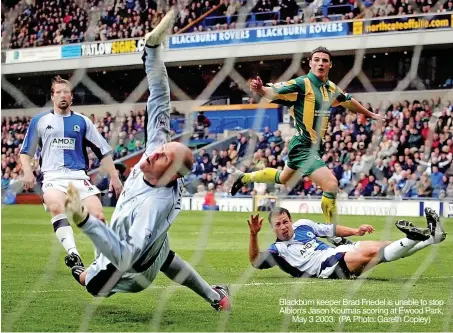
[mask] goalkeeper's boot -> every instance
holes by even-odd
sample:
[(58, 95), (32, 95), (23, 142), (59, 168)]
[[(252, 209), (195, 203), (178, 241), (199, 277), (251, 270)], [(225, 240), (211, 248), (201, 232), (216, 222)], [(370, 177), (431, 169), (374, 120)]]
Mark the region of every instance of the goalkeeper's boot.
[(65, 204), (66, 210), (72, 218), (73, 222), (80, 227), (85, 223), (88, 218), (88, 210), (83, 204), (80, 197), (79, 193), (75, 187), (72, 183), (70, 183), (67, 190), (67, 198)]
[(146, 34), (145, 37), (146, 45), (153, 47), (159, 46), (165, 39), (167, 35), (169, 29), (171, 29), (175, 20), (176, 15), (176, 11), (173, 9), (170, 10), (155, 28), (151, 32)]
[(407, 235), (407, 238), (412, 240), (419, 241), (424, 241), (430, 238), (431, 237), (431, 233), (429, 228), (421, 228), (417, 227), (410, 222), (405, 220), (398, 220), (395, 224), (398, 229)]
[(234, 172), (234, 175), (236, 179), (233, 184), (230, 192), (232, 196), (235, 196), (238, 191), (245, 185), (248, 185), (244, 183), (243, 180), (245, 174), (242, 172), (238, 170)]
[(219, 311), (230, 311), (231, 309), (231, 305), (230, 301), (228, 297), (229, 293), (228, 287), (224, 286), (214, 285), (216, 286), (212, 286), (212, 289), (219, 294), (221, 300), (215, 301), (210, 305), (216, 310)]
[(443, 226), (438, 215), (435, 210), (432, 209), (426, 206), (425, 211), (425, 215), (427, 220), (427, 224), (434, 239), (434, 243), (439, 243), (445, 240), (446, 236), (446, 232), (444, 231)]
[(67, 267), (72, 268), (75, 266), (84, 266), (81, 258), (78, 254), (74, 253), (69, 253), (65, 258), (65, 263)]
[(80, 276), (85, 270), (86, 269), (82, 266), (75, 266), (71, 268), (72, 274), (74, 278), (77, 282), (83, 286), (85, 285), (80, 281)]

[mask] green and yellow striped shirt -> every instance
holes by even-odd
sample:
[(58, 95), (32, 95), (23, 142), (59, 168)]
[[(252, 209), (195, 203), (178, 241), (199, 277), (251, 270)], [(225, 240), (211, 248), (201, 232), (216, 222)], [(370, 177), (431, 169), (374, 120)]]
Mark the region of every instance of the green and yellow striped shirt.
[(308, 74), (289, 81), (269, 85), (274, 91), (275, 95), (272, 102), (284, 105), (290, 107), (291, 116), (293, 117), (295, 126), (301, 141), (311, 144), (319, 144), (324, 137), (328, 127), (331, 105), (336, 98), (340, 95), (344, 95), (342, 104), (350, 101), (351, 97), (349, 94), (345, 94), (337, 85), (330, 81), (323, 82), (316, 77), (312, 72)]

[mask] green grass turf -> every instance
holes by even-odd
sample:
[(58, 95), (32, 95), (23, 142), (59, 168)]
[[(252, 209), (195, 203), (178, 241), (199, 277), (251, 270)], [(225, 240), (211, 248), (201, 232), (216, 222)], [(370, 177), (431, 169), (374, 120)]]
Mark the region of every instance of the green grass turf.
[[(146, 291), (136, 294), (118, 294), (106, 299), (95, 299), (74, 281), (63, 261), (64, 254), (54, 235), (48, 214), (39, 206), (18, 206), (2, 207), (2, 331), (11, 331), (236, 331), (452, 331), (453, 263), (453, 247), (452, 236), (438, 246), (432, 246), (408, 258), (376, 267), (366, 280), (345, 281), (290, 278), (277, 268), (262, 271), (251, 269), (248, 260), (248, 227), (246, 221), (248, 214), (215, 212), (182, 212), (170, 230), (171, 248), (195, 266), (199, 273), (211, 284), (220, 283), (229, 284), (233, 295), (233, 311), (229, 314), (217, 313), (202, 299), (188, 289), (177, 286), (161, 274)], [(293, 322), (293, 316), (281, 314), (280, 299), (325, 300), (336, 301), (344, 298), (393, 301), (404, 299), (433, 300), (444, 302), (442, 306), (432, 306), (442, 314), (423, 314), (422, 317), (430, 318), (430, 324), (359, 322), (359, 317), (364, 319), (367, 315), (350, 316), (351, 322), (339, 324), (340, 315), (314, 316), (300, 314), (298, 318), (313, 319), (313, 323)], [(398, 239), (403, 236), (393, 225), (394, 220), (382, 217), (362, 216), (342, 217), (342, 224), (355, 227), (365, 222), (376, 226), (376, 233), (360, 238), (364, 240)], [(313, 306), (294, 306), (293, 309), (308, 311), (312, 308), (337, 311), (342, 308), (383, 311), (395, 306), (336, 306), (317, 305)], [(87, 263), (92, 256), (92, 245), (86, 236), (75, 229), (78, 247)], [(263, 250), (274, 238), (266, 224), (260, 235), (260, 243)], [(453, 220), (444, 219), (447, 231), (453, 235)], [(426, 225), (423, 218), (412, 219), (420, 225)], [(419, 309), (420, 306), (402, 306), (406, 309)], [(110, 218), (112, 210), (106, 208), (106, 216)], [(318, 221), (321, 216), (307, 216)], [(368, 316), (377, 321), (377, 314)]]

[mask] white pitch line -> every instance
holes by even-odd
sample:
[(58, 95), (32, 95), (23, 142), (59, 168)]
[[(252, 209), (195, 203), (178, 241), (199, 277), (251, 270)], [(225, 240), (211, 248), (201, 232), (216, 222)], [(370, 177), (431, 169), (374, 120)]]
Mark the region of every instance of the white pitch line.
[[(243, 284), (226, 284), (230, 287), (245, 287), (268, 286), (293, 285), (300, 284), (310, 284), (319, 283), (322, 279), (317, 279), (307, 279), (303, 281), (276, 282), (255, 282)], [(34, 290), (30, 291), (26, 290), (17, 291), (3, 290), (2, 293), (54, 293), (73, 292), (78, 290), (76, 289), (56, 289), (54, 290)], [(432, 276), (434, 277), (410, 278), (399, 278), (389, 279), (388, 278), (388, 282), (395, 281), (423, 280), (437, 280), (452, 279), (453, 276)], [(152, 285), (146, 289), (165, 289), (170, 287), (175, 288), (185, 288), (184, 286), (178, 285), (169, 285), (165, 286), (161, 285)], [(337, 279), (339, 280), (326, 279), (321, 283), (346, 282), (351, 282), (351, 280), (345, 280)], [(387, 280), (378, 280), (378, 282), (386, 282)], [(371, 277), (369, 281), (374, 281)]]

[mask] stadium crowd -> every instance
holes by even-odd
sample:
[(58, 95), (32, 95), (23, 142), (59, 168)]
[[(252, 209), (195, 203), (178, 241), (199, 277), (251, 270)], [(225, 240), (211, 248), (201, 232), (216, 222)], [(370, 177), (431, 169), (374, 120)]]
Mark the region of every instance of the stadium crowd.
[[(340, 188), (339, 198), (382, 197), (415, 198), (413, 197), (453, 198), (453, 107), (451, 103), (438, 99), (426, 101), (405, 101), (391, 105), (386, 111), (388, 119), (380, 130), (375, 124), (341, 108), (334, 108), (326, 137), (322, 145), (323, 158), (338, 180)], [(266, 167), (283, 168), (287, 158), (290, 136), (284, 137), (280, 131), (271, 132), (269, 128), (265, 128), (263, 132), (246, 136), (240, 133), (227, 149), (219, 150), (214, 149), (208, 153), (202, 148), (196, 154), (196, 161), (189, 180), (198, 185), (196, 195), (204, 196), (209, 191), (222, 195), (227, 195), (232, 184), (232, 173), (238, 168), (244, 172), (255, 171)], [(115, 160), (143, 149), (144, 110), (136, 112), (132, 111), (116, 119), (109, 111), (102, 117), (89, 116), (102, 136), (112, 145)], [(11, 186), (21, 177), (21, 167), (19, 159), (19, 151), (31, 118), (27, 117), (6, 118), (2, 117), (2, 190)], [(316, 196), (321, 195), (322, 189), (305, 177), (292, 188), (282, 185), (272, 185), (256, 183), (242, 188), (238, 195), (272, 194), (277, 195)], [(96, 169), (100, 164), (94, 154), (89, 152), (89, 169)], [(35, 160), (33, 173), (40, 179), (39, 163)], [(368, 103), (367, 108), (376, 112), (381, 108), (373, 108)], [(383, 135), (372, 135), (383, 131)]]
[[(450, 102), (443, 103), (439, 99), (427, 101), (406, 101), (392, 105), (387, 110), (387, 120), (381, 131), (372, 123), (353, 113), (346, 112), (340, 107), (334, 109), (326, 138), (322, 145), (323, 159), (339, 181), (340, 193), (338, 198), (385, 197), (407, 198), (424, 197), (436, 198), (453, 197), (453, 107)], [(209, 154), (202, 148), (197, 156), (193, 172), (198, 177), (200, 184), (196, 195), (204, 196), (208, 190), (226, 195), (232, 184), (232, 174), (237, 168), (246, 173), (270, 167), (282, 169), (287, 158), (289, 137), (283, 138), (280, 131), (271, 132), (267, 127), (263, 132), (248, 139), (244, 135), (238, 134), (236, 140), (227, 149), (219, 151), (214, 150)], [(237, 195), (259, 195), (268, 194), (277, 195), (320, 196), (323, 191), (306, 176), (292, 188), (282, 185), (273, 185), (258, 183), (243, 187)], [(433, 117), (438, 119), (435, 124), (429, 124)], [(377, 113), (368, 103), (367, 108)], [(383, 131), (383, 135), (372, 135)]]
[[(16, 117), (15, 119), (2, 117), (2, 122), (1, 165), (2, 176), (1, 181), (1, 185), (2, 191), (13, 185), (16, 182), (22, 177), (22, 170), (19, 158), (19, 152), (25, 136), (31, 117)], [(40, 173), (38, 164), (34, 163), (33, 169), (36, 176), (39, 177)]]
[[(112, 40), (126, 38), (137, 38), (152, 30), (160, 21), (169, 7), (176, 5), (180, 6), (180, 14), (174, 25), (173, 33), (182, 31), (189, 32), (232, 29), (237, 28), (238, 15), (241, 8), (245, 6), (251, 11), (246, 20), (246, 26), (295, 24), (305, 21), (309, 22), (352, 19), (366, 17), (400, 16), (412, 14), (434, 12), (453, 12), (453, 0), (449, 0), (442, 3), (435, 0), (416, 0), (414, 4), (408, 0), (367, 0), (363, 2), (348, 0), (333, 0), (308, 12), (303, 10), (311, 1), (305, 2), (300, 6), (296, 0), (253, 0), (253, 5), (244, 0), (195, 0), (190, 3), (177, 4), (176, 0), (167, 3), (167, 8), (157, 8), (155, 1), (133, 0), (115, 1), (114, 5), (107, 1), (91, 0), (79, 4), (69, 0), (43, 0), (31, 2), (29, 6), (24, 2), (20, 2), (8, 9), (2, 11), (2, 48), (22, 48), (104, 40)], [(208, 17), (201, 20), (197, 19), (209, 12)], [(15, 19), (11, 24), (13, 29), (8, 29), (10, 19)]]

